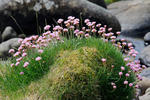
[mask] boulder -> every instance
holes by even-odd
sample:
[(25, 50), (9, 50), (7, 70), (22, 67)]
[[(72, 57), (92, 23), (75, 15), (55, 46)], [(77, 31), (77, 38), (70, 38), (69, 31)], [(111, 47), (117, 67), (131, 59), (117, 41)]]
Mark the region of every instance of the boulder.
[(149, 14), (150, 10), (150, 0), (130, 0), (126, 1), (121, 1), (114, 3), (110, 4), (108, 7), (109, 10), (114, 16), (115, 14), (118, 19), (121, 25), (122, 29), (122, 34), (126, 36), (139, 37), (144, 37), (145, 34), (150, 31), (150, 12)]
[(107, 8), (106, 4), (104, 0), (87, 0), (89, 1), (96, 4), (105, 8)]
[(2, 41), (2, 35), (0, 31), (0, 44)]
[[(43, 30), (43, 27), (47, 24), (55, 24), (57, 19), (62, 18), (60, 17), (65, 18), (71, 15), (71, 16), (79, 17), (83, 19), (85, 18), (89, 18), (94, 21), (96, 21), (104, 25), (106, 25), (113, 28), (113, 32), (120, 31), (121, 27), (120, 28), (120, 24), (116, 17), (114, 16), (104, 8), (100, 6), (104, 5), (100, 3), (99, 2), (99, 6), (97, 2), (95, 3), (91, 3), (99, 0), (97, 0), (95, 0), (91, 2), (90, 1), (86, 0), (0, 0), (0, 31), (4, 29), (7, 26), (12, 26), (16, 31), (18, 34), (22, 34), (25, 33), (26, 35), (37, 34), (41, 33), (41, 27)], [(100, 0), (101, 1), (103, 2), (103, 0)]]
[(10, 39), (6, 41), (1, 43), (0, 46), (0, 58), (5, 58), (9, 56), (9, 53), (8, 53), (10, 49), (15, 49), (19, 47), (20, 45), (20, 43), (18, 43), (18, 40), (22, 38), (12, 38), (14, 39)]
[(3, 32), (2, 35), (2, 41), (5, 41), (12, 38), (16, 38), (17, 36), (17, 34), (11, 26), (7, 26)]
[(144, 64), (149, 67), (150, 67), (150, 46), (148, 46), (144, 48), (141, 52), (139, 56), (139, 58), (142, 64)]
[(138, 84), (140, 87), (141, 91), (141, 95), (143, 95), (148, 88), (150, 88), (150, 78), (142, 77), (142, 81), (138, 82)]
[(150, 100), (150, 88), (148, 88), (145, 93), (144, 95), (139, 97), (139, 100)]
[(146, 35), (144, 37), (144, 41), (146, 45), (146, 42), (149, 46), (150, 42), (150, 32), (146, 33)]

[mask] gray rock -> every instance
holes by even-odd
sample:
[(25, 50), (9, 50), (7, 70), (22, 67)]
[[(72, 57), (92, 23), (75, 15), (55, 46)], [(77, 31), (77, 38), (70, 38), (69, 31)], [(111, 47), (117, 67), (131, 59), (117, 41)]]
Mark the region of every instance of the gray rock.
[(0, 44), (2, 41), (2, 35), (0, 31)]
[(20, 43), (18, 43), (18, 40), (22, 38), (12, 38), (14, 39), (10, 39), (6, 41), (1, 43), (0, 46), (0, 58), (5, 58), (9, 56), (8, 50), (9, 51), (11, 49), (15, 49), (19, 47), (20, 45)]
[(144, 95), (139, 97), (139, 100), (150, 100), (150, 88), (148, 88), (145, 93)]
[(2, 41), (5, 41), (12, 38), (16, 38), (17, 36), (17, 34), (11, 26), (7, 26), (3, 32), (2, 35)]
[(150, 32), (149, 32), (144, 36), (144, 40), (146, 44), (147, 43), (150, 44)]
[(143, 77), (149, 78), (150, 80), (150, 68), (147, 68), (143, 70), (140, 75)]
[(105, 8), (107, 8), (106, 4), (104, 0), (87, 0), (89, 1), (96, 4), (101, 6)]
[[(4, 27), (8, 26), (12, 26), (17, 33), (20, 34), (24, 33), (27, 35), (36, 34), (40, 33), (39, 30), (40, 30), (39, 27), (43, 28), (45, 25), (45, 21), (49, 24), (54, 24), (57, 19), (61, 18), (65, 18), (71, 15), (79, 18), (79, 16), (82, 16), (83, 20), (85, 18), (90, 18), (90, 19), (98, 22), (109, 27), (112, 27), (114, 32), (119, 31), (121, 30), (120, 24), (116, 17), (114, 16), (104, 8), (103, 8), (101, 4), (93, 3), (87, 0), (0, 0), (0, 28), (1, 26), (0, 31), (4, 29)], [(99, 1), (98, 0), (94, 0), (93, 2), (95, 1)], [(104, 1), (102, 0), (100, 0), (100, 1)]]
[[(140, 95), (143, 95), (148, 88), (150, 88), (150, 78), (148, 78), (144, 76), (143, 75), (142, 79), (143, 80), (137, 83), (140, 87), (141, 93)], [(149, 72), (150, 72), (150, 71), (149, 70)]]
[(24, 34), (20, 34), (19, 33), (18, 38), (23, 38), (23, 39), (27, 36)]
[(150, 46), (148, 46), (144, 48), (141, 52), (139, 56), (139, 58), (142, 64), (144, 64), (149, 67), (150, 67)]
[(122, 29), (122, 34), (126, 36), (140, 37), (144, 37), (145, 34), (150, 31), (150, 23), (149, 25), (150, 21), (150, 0), (130, 0), (126, 1), (121, 1), (114, 3), (110, 4), (108, 7), (108, 8), (113, 15), (117, 15), (116, 16), (118, 19), (121, 25)]

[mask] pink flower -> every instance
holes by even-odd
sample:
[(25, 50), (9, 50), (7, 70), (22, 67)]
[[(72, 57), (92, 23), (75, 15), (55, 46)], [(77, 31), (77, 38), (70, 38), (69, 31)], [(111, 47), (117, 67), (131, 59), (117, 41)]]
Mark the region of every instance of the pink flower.
[(27, 56), (27, 53), (23, 53), (22, 56), (23, 57)]
[(125, 67), (121, 66), (121, 70), (124, 71), (125, 69)]
[(19, 39), (18, 42), (18, 43), (22, 43), (23, 39)]
[(135, 88), (139, 88), (139, 85), (135, 85)]
[(11, 66), (12, 67), (15, 65), (12, 63)]
[(34, 60), (39, 61), (41, 60), (41, 57), (38, 57)]
[(83, 22), (87, 23), (91, 21), (89, 19), (84, 19), (86, 20)]
[(130, 82), (129, 87), (132, 87), (133, 85), (133, 83), (131, 83)]
[(124, 74), (121, 72), (119, 72), (119, 76), (122, 76)]
[(125, 46), (126, 44), (126, 42), (123, 42), (122, 45)]
[(21, 62), (16, 62), (15, 66), (18, 66), (20, 63)]
[(128, 43), (128, 47), (132, 47), (132, 43)]
[(96, 29), (92, 29), (92, 32), (95, 33), (98, 31)]
[(86, 39), (88, 36), (89, 38), (89, 34), (85, 34)]
[(124, 58), (124, 61), (129, 61), (129, 58)]
[(133, 57), (136, 57), (136, 54), (132, 54)]
[(128, 81), (124, 81), (124, 84), (127, 85), (128, 83)]
[(18, 62), (19, 62), (23, 59), (22, 58), (22, 57), (19, 58), (15, 60)]
[(114, 68), (114, 65), (110, 66), (113, 68)]
[(20, 72), (20, 75), (23, 75), (24, 73), (25, 72)]
[(116, 32), (117, 35), (120, 35), (121, 32)]
[(116, 84), (112, 82), (111, 85), (114, 86)]
[(65, 28), (64, 27), (63, 32), (68, 32), (68, 30), (69, 29)]
[(58, 19), (57, 23), (58, 22), (60, 24), (65, 20), (61, 19)]
[(131, 75), (128, 73), (126, 73), (125, 76), (128, 77)]
[(51, 26), (50, 25), (46, 25), (44, 28), (44, 30), (49, 30)]
[(29, 64), (29, 62), (25, 62), (23, 66), (24, 68), (28, 66)]
[(9, 52), (10, 53), (14, 53), (16, 51), (14, 49), (10, 49)]
[(107, 61), (105, 60), (107, 59), (103, 58), (101, 60), (103, 63)]
[(111, 39), (116, 39), (116, 36), (111, 36)]
[(108, 31), (112, 31), (112, 28), (108, 28)]
[(41, 49), (37, 51), (40, 53), (43, 53), (43, 50)]
[(118, 88), (114, 85), (113, 88), (114, 89)]

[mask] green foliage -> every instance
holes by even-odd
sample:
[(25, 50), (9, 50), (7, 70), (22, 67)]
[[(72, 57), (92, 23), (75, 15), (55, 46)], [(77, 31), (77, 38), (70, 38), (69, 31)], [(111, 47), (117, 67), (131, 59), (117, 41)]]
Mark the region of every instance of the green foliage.
[[(121, 77), (117, 74), (121, 71), (120, 66), (124, 66), (126, 70), (122, 73), (126, 74), (130, 69), (124, 65), (126, 64), (124, 61), (122, 55), (118, 49), (117, 49), (109, 43), (104, 43), (101, 39), (91, 38), (86, 39), (76, 39), (66, 40), (62, 43), (58, 42), (56, 46), (51, 44), (45, 48), (42, 54), (37, 53), (34, 51), (30, 51), (30, 55), (26, 57), (25, 61), (29, 61), (30, 65), (26, 68), (23, 68), (23, 61), (19, 66), (11, 68), (7, 66), (7, 70), (9, 74), (0, 77), (1, 80), (0, 85), (3, 95), (6, 95), (10, 96), (12, 92), (14, 96), (18, 91), (23, 90), (25, 93), (26, 89), (23, 87), (27, 87), (31, 82), (35, 82), (41, 78), (42, 79), (44, 75), (48, 74), (48, 77), (46, 81), (41, 82), (47, 85), (40, 84), (44, 92), (40, 92), (46, 97), (50, 97), (54, 96), (52, 100), (111, 100), (112, 98), (115, 100), (132, 100), (134, 92), (133, 88), (123, 84), (124, 80), (128, 80), (130, 82), (134, 82), (134, 76), (131, 72), (130, 77), (125, 77), (125, 75)], [(113, 89), (110, 82), (115, 82), (118, 89)], [(35, 61), (35, 58), (40, 55), (43, 58), (39, 61)], [(107, 60), (106, 63), (102, 63), (101, 58), (105, 58)], [(24, 75), (19, 74), (23, 69)], [(116, 66), (112, 69), (111, 67), (112, 65)], [(45, 98), (41, 100), (46, 100)]]
[(106, 0), (104, 1), (108, 4), (119, 1), (121, 0)]
[[(129, 100), (133, 99), (134, 91), (133, 87), (129, 87), (129, 86), (123, 84), (126, 79), (130, 82), (134, 82), (135, 77), (134, 77), (133, 73), (130, 73), (130, 77), (128, 78), (125, 76), (120, 77), (118, 74), (121, 70), (120, 67), (124, 65), (126, 70), (122, 73), (128, 73), (129, 69), (129, 68), (125, 66), (125, 62), (123, 60), (122, 54), (114, 47), (111, 44), (102, 42), (101, 40), (92, 38), (93, 39), (83, 40), (78, 40), (75, 45), (74, 43), (70, 41), (66, 42), (66, 47), (64, 48), (69, 48), (69, 51), (65, 51), (60, 53), (60, 58), (57, 59), (56, 64), (52, 70), (50, 80), (50, 90), (53, 97), (54, 95), (54, 100), (91, 100), (92, 97), (95, 100), (110, 100), (114, 97), (114, 100), (120, 100), (120, 96), (122, 100)], [(115, 82), (117, 86), (117, 89), (113, 89), (111, 85), (111, 82)], [(106, 57), (107, 61), (106, 63), (102, 63), (101, 59)], [(116, 68), (111, 68), (112, 65), (116, 66), (114, 67)], [(95, 72), (95, 74), (94, 75), (91, 73)], [(85, 74), (84, 77), (82, 77), (84, 73)], [(93, 80), (93, 83), (91, 83), (91, 80)], [(73, 51), (70, 50), (72, 47)], [(86, 85), (83, 83), (86, 82)], [(84, 68), (87, 67), (87, 69)], [(95, 93), (95, 95), (92, 94)], [(82, 72), (81, 70), (82, 67)], [(92, 86), (92, 91), (91, 89)]]

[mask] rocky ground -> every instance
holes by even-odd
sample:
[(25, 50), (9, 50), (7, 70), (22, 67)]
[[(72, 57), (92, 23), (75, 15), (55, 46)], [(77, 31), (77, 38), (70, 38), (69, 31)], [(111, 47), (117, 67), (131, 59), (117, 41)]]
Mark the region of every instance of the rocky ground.
[[(65, 18), (70, 15), (78, 17), (82, 16), (84, 18), (88, 18), (96, 20), (96, 21), (109, 26), (107, 27), (112, 27), (114, 32), (119, 31), (121, 30), (122, 34), (119, 38), (125, 38), (130, 41), (135, 45), (135, 49), (139, 52), (138, 58), (136, 59), (140, 59), (141, 63), (144, 64), (149, 67), (150, 65), (150, 45), (149, 47), (150, 41), (150, 5), (150, 0), (122, 0), (115, 3), (109, 4), (111, 5), (106, 6), (104, 0), (37, 0), (39, 1), (33, 0), (0, 0), (0, 44), (0, 58), (4, 58), (9, 55), (8, 54), (8, 50), (11, 48), (16, 48), (20, 45), (17, 43), (17, 39), (24, 38), (35, 33), (36, 34), (40, 33), (42, 31), (41, 29), (46, 23), (51, 24), (55, 24), (55, 21), (59, 18)], [(142, 87), (142, 94), (140, 94), (139, 100), (150, 100), (150, 68), (148, 68), (143, 71), (141, 75), (144, 77), (142, 82), (140, 83)]]

